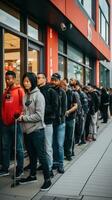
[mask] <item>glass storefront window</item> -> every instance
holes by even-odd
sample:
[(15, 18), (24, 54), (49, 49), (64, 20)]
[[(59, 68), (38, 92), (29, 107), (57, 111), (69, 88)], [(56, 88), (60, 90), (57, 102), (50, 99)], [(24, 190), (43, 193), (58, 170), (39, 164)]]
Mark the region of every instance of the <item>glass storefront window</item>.
[(4, 6), (1, 2), (0, 4), (0, 8), (1, 6), (0, 11), (0, 22), (5, 24), (6, 25), (7, 25), (18, 31), (20, 31), (20, 14), (16, 11), (15, 11), (7, 6), (6, 5)]
[(106, 30), (106, 23), (105, 19), (103, 15), (101, 15), (102, 26), (101, 27), (101, 31), (103, 39), (105, 40)]
[(100, 65), (100, 86), (107, 87), (108, 88), (110, 84), (109, 81), (109, 70), (105, 67), (102, 65)]
[(109, 32), (110, 28), (109, 29), (110, 19), (110, 9), (109, 5), (106, 0), (100, 0), (99, 3), (99, 33), (100, 33), (102, 37), (109, 46), (109, 34), (110, 36)]
[(86, 84), (90, 83), (90, 74), (91, 70), (89, 68), (85, 68), (85, 84), (88, 85)]
[(68, 64), (67, 71), (68, 79), (72, 78), (75, 79), (79, 80), (82, 85), (83, 83), (83, 67), (74, 62), (73, 62), (69, 60), (68, 59)]
[(107, 21), (109, 21), (109, 7), (106, 0), (99, 0), (99, 4), (103, 13), (104, 13), (104, 17), (105, 16)]
[(77, 61), (79, 63), (83, 63), (83, 54), (75, 49), (69, 45), (68, 46), (67, 53), (69, 57), (73, 60)]
[(58, 58), (58, 71), (61, 76), (62, 80), (64, 78), (65, 66), (65, 58), (64, 57), (59, 55)]
[(92, 18), (92, 0), (84, 0), (83, 3), (85, 9), (89, 16)]
[(83, 6), (86, 11), (90, 17), (91, 19), (92, 17), (92, 0), (79, 0), (79, 1)]
[(58, 51), (63, 52), (61, 53), (65, 53), (64, 44), (64, 42), (63, 41), (59, 39), (58, 42)]
[(32, 21), (33, 20), (28, 20), (28, 36), (29, 36), (34, 39), (36, 40), (40, 40), (39, 37), (39, 28), (38, 24)]
[(37, 75), (39, 69), (40, 59), (40, 51), (33, 49), (29, 47), (28, 52), (28, 70), (29, 72), (33, 72)]
[[(21, 83), (20, 82), (20, 38), (14, 35), (7, 32), (5, 32), (4, 37), (4, 75), (6, 71), (11, 70), (15, 72), (16, 72), (16, 76), (17, 84)], [(5, 85), (4, 86), (5, 88)]]

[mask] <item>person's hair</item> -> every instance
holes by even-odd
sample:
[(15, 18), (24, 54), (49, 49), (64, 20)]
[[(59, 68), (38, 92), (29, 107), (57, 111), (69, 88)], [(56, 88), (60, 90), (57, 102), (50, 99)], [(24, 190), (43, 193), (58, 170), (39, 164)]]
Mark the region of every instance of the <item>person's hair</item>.
[(37, 74), (38, 75), (36, 76), (41, 75), (46, 79), (47, 79), (46, 74), (42, 72), (38, 72)]
[(10, 75), (14, 77), (12, 78), (16, 78), (16, 73), (13, 71), (8, 71), (5, 73), (5, 77), (6, 76)]
[(64, 77), (63, 81), (64, 80), (65, 80), (67, 84), (69, 82), (67, 77)]
[(22, 85), (24, 89), (25, 90), (26, 90), (23, 84), (25, 78), (27, 77), (31, 83), (31, 90), (33, 90), (36, 86), (37, 88), (37, 77), (35, 73), (31, 72), (26, 72), (23, 76), (22, 81)]

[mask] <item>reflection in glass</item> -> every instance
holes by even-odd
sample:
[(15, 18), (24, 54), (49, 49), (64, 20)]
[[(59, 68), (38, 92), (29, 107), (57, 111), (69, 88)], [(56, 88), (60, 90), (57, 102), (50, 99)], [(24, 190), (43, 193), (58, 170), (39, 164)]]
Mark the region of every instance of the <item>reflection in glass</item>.
[(83, 6), (86, 11), (91, 18), (92, 18), (92, 0), (79, 0), (79, 1)]
[(65, 66), (65, 58), (64, 57), (59, 55), (58, 58), (58, 71), (61, 76), (62, 80), (64, 78)]
[(59, 39), (58, 44), (58, 51), (60, 51), (60, 52), (64, 53), (64, 42), (63, 41)]
[(38, 72), (40, 62), (39, 57), (40, 59), (40, 52), (36, 50), (29, 47), (28, 52), (28, 71), (30, 72), (34, 72), (36, 75)]
[(3, 10), (0, 9), (0, 22), (5, 24), (11, 27), (16, 30), (20, 31), (20, 20), (14, 16), (8, 13)]
[(4, 53), (5, 51), (4, 58), (4, 75), (6, 71), (11, 70), (16, 72), (16, 76), (17, 84), (21, 83), (20, 82), (20, 38), (16, 36), (9, 33), (5, 32), (4, 37)]
[(88, 85), (86, 84), (90, 83), (90, 71), (92, 71), (88, 68), (85, 68), (85, 84)]
[(106, 32), (106, 28), (105, 30), (106, 26), (106, 22), (104, 16), (102, 14), (101, 18), (102, 17), (101, 21), (102, 19), (102, 24), (101, 29), (102, 27), (101, 33), (104, 40), (105, 40)]
[(68, 67), (67, 71), (68, 79), (72, 78), (75, 79), (79, 80), (82, 85), (83, 83), (83, 67), (78, 64), (74, 63), (76, 62), (68, 61)]
[(109, 30), (110, 16), (110, 9), (109, 5), (106, 0), (99, 0), (99, 31), (101, 35), (107, 44), (109, 44)]
[(34, 22), (30, 20), (28, 20), (28, 36), (29, 36), (36, 40), (39, 40), (39, 33), (38, 28), (38, 24), (37, 24)]
[(89, 16), (92, 18), (92, 1), (90, 0), (84, 0), (84, 4), (83, 2), (84, 6), (84, 7)]
[(79, 63), (83, 63), (83, 54), (77, 50), (72, 47), (68, 45), (68, 50), (67, 48), (68, 54), (68, 56), (73, 60), (77, 61)]
[(103, 13), (106, 18), (106, 19), (109, 23), (109, 7), (106, 0), (99, 0), (99, 4)]
[(105, 67), (102, 65), (100, 65), (100, 86), (107, 87), (108, 89), (109, 85), (109, 70)]

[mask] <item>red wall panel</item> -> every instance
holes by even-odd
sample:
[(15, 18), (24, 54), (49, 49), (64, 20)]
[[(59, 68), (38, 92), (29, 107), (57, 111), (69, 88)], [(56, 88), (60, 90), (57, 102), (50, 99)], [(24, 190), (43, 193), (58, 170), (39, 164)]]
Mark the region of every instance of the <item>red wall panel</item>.
[(53, 73), (58, 71), (58, 33), (53, 30), (52, 28), (48, 27), (47, 26), (46, 41), (46, 65), (45, 69), (46, 67), (46, 72), (48, 79), (49, 82), (52, 74)]
[(62, 11), (65, 16), (66, 12), (65, 14), (66, 4), (66, 0), (51, 0), (51, 1), (60, 11), (61, 9), (61, 13)]
[[(80, 7), (76, 0), (62, 0), (64, 1), (58, 0), (52, 0), (52, 1), (59, 10), (60, 8), (60, 10), (73, 24), (87, 39), (88, 37), (88, 17)], [(94, 47), (98, 49), (109, 61), (110, 59), (110, 51), (109, 47), (108, 47), (100, 36), (99, 33), (99, 0), (97, 0), (96, 3), (96, 28), (91, 22), (89, 28), (91, 28), (92, 38), (90, 42), (92, 43)], [(65, 3), (65, 7), (64, 5)]]
[(97, 60), (96, 63), (96, 76), (95, 74), (96, 80), (96, 86), (99, 87), (99, 72), (100, 74), (99, 69), (100, 71), (99, 66), (99, 60)]

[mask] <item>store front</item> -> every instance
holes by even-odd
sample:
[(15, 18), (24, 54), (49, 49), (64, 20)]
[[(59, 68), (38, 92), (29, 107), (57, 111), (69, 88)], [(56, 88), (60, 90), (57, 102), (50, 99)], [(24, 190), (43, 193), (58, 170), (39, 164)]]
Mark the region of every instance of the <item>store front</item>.
[[(43, 53), (44, 49), (43, 36), (43, 31), (41, 27), (37, 22), (32, 19), (29, 18), (32, 17), (27, 15), (23, 16), (22, 11), (11, 7), (4, 3), (0, 2), (0, 36), (1, 40), (0, 49), (0, 73), (1, 77), (0, 81), (1, 89), (0, 94), (0, 98), (1, 98), (3, 91), (5, 87), (5, 80), (4, 78), (6, 71), (11, 70), (16, 72), (17, 80), (17, 84), (20, 84), (24, 72), (28, 71), (33, 72), (37, 74), (38, 71), (40, 71), (44, 70), (44, 58)], [(1, 106), (1, 101), (0, 104)]]
[(111, 87), (110, 86), (110, 70), (101, 64), (100, 65), (100, 86), (107, 88)]
[(91, 75), (93, 70), (90, 63), (91, 63), (90, 61), (91, 59), (89, 57), (85, 56), (85, 54), (79, 50), (74, 46), (60, 39), (58, 41), (59, 45), (58, 46), (58, 68), (60, 75), (61, 73), (62, 78), (66, 77), (68, 80), (72, 78), (75, 79), (79, 80), (81, 84), (87, 84), (91, 82)]

